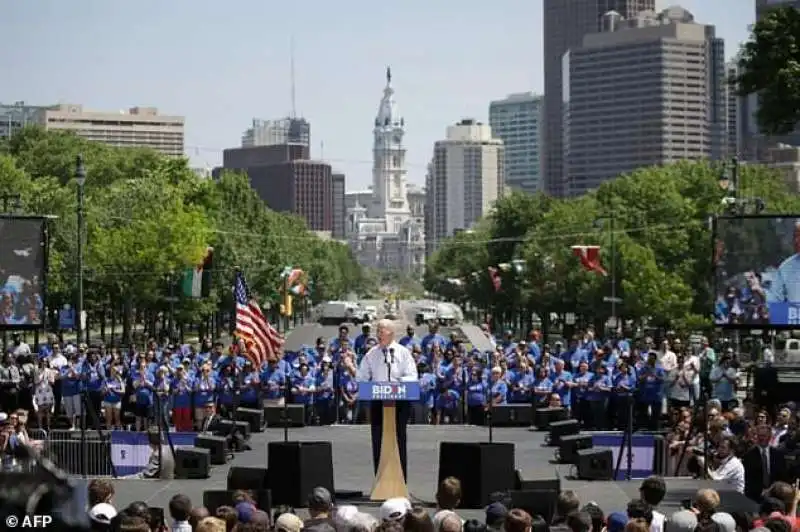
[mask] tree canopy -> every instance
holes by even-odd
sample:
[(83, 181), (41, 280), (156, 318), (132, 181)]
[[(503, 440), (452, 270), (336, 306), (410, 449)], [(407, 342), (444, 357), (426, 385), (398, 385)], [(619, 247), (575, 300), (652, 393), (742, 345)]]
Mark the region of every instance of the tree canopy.
[[(662, 167), (644, 168), (601, 185), (595, 192), (576, 198), (559, 199), (513, 192), (497, 201), (491, 212), (472, 229), (448, 239), (428, 261), (425, 279), (426, 290), (489, 310), (493, 315), (534, 314), (545, 320), (552, 314), (563, 317), (570, 312), (591, 323), (602, 323), (611, 316), (611, 304), (603, 299), (611, 296), (611, 277), (585, 271), (571, 246), (600, 246), (601, 265), (608, 272), (614, 264), (617, 295), (621, 300), (616, 309), (618, 317), (660, 327), (705, 323), (713, 308), (712, 255), (710, 216), (722, 213), (724, 193), (719, 186), (720, 166), (706, 162), (682, 162)], [(739, 170), (739, 188), (749, 196), (763, 198), (769, 213), (800, 213), (800, 198), (791, 194), (782, 178), (766, 168), (742, 165)], [(495, 291), (488, 268), (496, 268), (502, 287)]]
[(48, 284), (48, 306), (51, 310), (75, 302), (77, 265), (77, 185), (74, 179), (76, 155), (83, 154), (87, 173), (85, 192), (86, 248), (84, 258), (86, 310), (99, 312), (104, 308), (125, 306), (128, 319), (133, 311), (156, 311), (164, 308), (169, 282), (203, 260), (208, 246), (214, 247), (211, 297), (200, 300), (182, 299), (176, 308), (184, 323), (198, 323), (213, 312), (232, 308), (232, 279), (237, 268), (246, 274), (252, 293), (261, 302), (277, 304), (281, 270), (288, 266), (305, 270), (312, 285), (311, 301), (342, 296), (358, 287), (363, 273), (344, 243), (318, 238), (296, 215), (274, 212), (260, 199), (243, 174), (224, 173), (219, 180), (201, 179), (189, 168), (187, 160), (166, 157), (148, 149), (124, 149), (86, 141), (70, 134), (27, 128), (0, 145), (0, 185), (4, 191), (21, 195), (21, 214), (55, 216), (49, 223), (50, 245)]
[(800, 119), (800, 12), (794, 6), (780, 6), (770, 10), (754, 25), (750, 39), (742, 48), (738, 61), (739, 72), (734, 81), (741, 95), (758, 94), (759, 104), (756, 118), (763, 134), (786, 134), (794, 130), (797, 123)]

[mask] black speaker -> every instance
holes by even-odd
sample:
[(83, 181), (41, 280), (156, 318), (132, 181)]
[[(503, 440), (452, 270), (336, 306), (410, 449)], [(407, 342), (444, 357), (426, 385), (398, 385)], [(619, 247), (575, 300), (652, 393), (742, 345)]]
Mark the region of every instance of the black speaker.
[(176, 469), (175, 476), (179, 479), (206, 479), (210, 477), (211, 467), (211, 458), (210, 451), (207, 449), (194, 447), (196, 448), (175, 448), (175, 465)]
[(462, 488), (462, 496), (461, 507), (466, 508), (483, 508), (489, 504), (489, 498), (492, 493), (500, 491), (505, 492), (513, 488), (515, 484), (515, 448), (513, 443), (440, 442), (438, 483), (451, 476), (460, 480)]
[[(288, 418), (288, 423), (290, 427), (301, 427), (305, 426), (305, 410), (304, 405), (294, 404), (290, 404), (286, 406), (286, 411)], [(264, 416), (267, 427), (278, 427), (283, 426), (284, 407), (264, 407)]]
[(524, 510), (532, 516), (539, 515), (543, 517), (547, 522), (551, 522), (556, 512), (556, 506), (558, 497), (560, 490), (560, 481), (556, 479), (556, 487), (550, 485), (552, 481), (543, 480), (541, 487), (535, 487), (519, 490), (511, 490), (509, 493), (512, 503), (512, 507)]
[(269, 489), (269, 484), (268, 469), (264, 468), (250, 467), (238, 467), (234, 466), (229, 469), (227, 477), (227, 490), (265, 490)]
[[(217, 509), (222, 506), (236, 507), (236, 502), (233, 497), (236, 490), (208, 490), (203, 492), (203, 506), (208, 510), (211, 515), (214, 515)], [(254, 500), (258, 509), (264, 511), (271, 516), (272, 511), (271, 494), (269, 490), (250, 489), (246, 490), (250, 493)]]
[(226, 465), (228, 454), (228, 446), (226, 438), (223, 436), (217, 436), (205, 434), (199, 434), (195, 437), (194, 444), (195, 447), (209, 450), (211, 463), (213, 465)]
[(235, 413), (235, 419), (238, 421), (243, 421), (248, 423), (250, 427), (250, 431), (254, 433), (257, 432), (263, 432), (264, 424), (264, 413), (263, 409), (238, 408)]
[(499, 427), (513, 427), (530, 426), (532, 422), (532, 408), (530, 404), (510, 404), (506, 405), (493, 406), (491, 412), (493, 425)]
[(548, 445), (559, 447), (560, 445), (560, 439), (564, 436), (578, 434), (580, 431), (580, 426), (578, 420), (569, 419), (567, 420), (551, 422), (549, 426), (549, 430), (550, 432), (547, 441)]
[(588, 449), (593, 447), (592, 437), (590, 435), (582, 434), (573, 434), (571, 435), (561, 436), (558, 454), (557, 456), (560, 463), (575, 464), (577, 460), (579, 450)]
[(554, 422), (566, 420), (568, 417), (568, 413), (566, 407), (545, 407), (541, 408), (537, 408), (534, 415), (534, 421), (533, 425), (539, 430), (543, 431), (548, 430), (550, 424)]
[(237, 421), (226, 419), (224, 419), (219, 421), (214, 430), (215, 435), (226, 436), (226, 437), (234, 433), (234, 431), (238, 431), (244, 439), (249, 439), (251, 430), (250, 423), (246, 421)]
[(320, 486), (326, 488), (331, 494), (335, 494), (333, 469), (332, 446), (330, 441), (306, 442), (268, 442), (268, 467), (274, 505), (288, 505), (296, 508), (306, 506), (307, 500), (314, 488)]
[(582, 480), (613, 480), (613, 468), (614, 468), (612, 451), (607, 449), (603, 450), (591, 448), (577, 451), (577, 460), (578, 478)]

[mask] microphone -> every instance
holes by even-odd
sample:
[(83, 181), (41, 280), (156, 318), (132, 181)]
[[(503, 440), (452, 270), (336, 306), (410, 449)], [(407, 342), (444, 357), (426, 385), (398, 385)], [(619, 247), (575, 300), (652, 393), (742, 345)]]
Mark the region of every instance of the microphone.
[(394, 355), (395, 351), (394, 348), (389, 348), (389, 352), (391, 356), (391, 363), (393, 364), (395, 361)]
[[(389, 364), (389, 360), (387, 352), (387, 349), (384, 347), (382, 351), (383, 351), (384, 359), (384, 363)], [(393, 350), (392, 351), (393, 353)]]

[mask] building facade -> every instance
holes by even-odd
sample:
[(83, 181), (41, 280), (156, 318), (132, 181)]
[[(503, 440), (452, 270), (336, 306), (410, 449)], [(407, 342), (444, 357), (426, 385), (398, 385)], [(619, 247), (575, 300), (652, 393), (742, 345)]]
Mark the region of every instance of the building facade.
[(426, 186), (427, 206), (425, 213), (427, 250), (428, 254), (434, 252), (444, 240), (463, 230), (468, 230), (483, 216), (489, 213), (495, 201), (503, 195), (506, 181), (504, 167), (505, 159), (503, 141), (494, 137), (488, 125), (468, 119), (447, 128), (446, 139), (435, 142), (433, 159)]
[(332, 238), (339, 240), (344, 240), (346, 236), (345, 230), (346, 216), (346, 205), (345, 201), (346, 187), (346, 179), (345, 174), (334, 172), (332, 176), (333, 209)]
[(540, 186), (542, 160), (541, 159), (541, 136), (543, 108), (543, 98), (530, 92), (510, 95), (504, 99), (491, 102), (489, 108), (489, 123), (493, 135), (503, 141), (505, 152), (506, 187), (530, 193), (538, 192)]
[(155, 107), (132, 107), (128, 111), (104, 112), (84, 110), (80, 104), (62, 104), (42, 109), (39, 115), (39, 123), (49, 130), (69, 131), (85, 139), (119, 147), (140, 147), (151, 148), (169, 156), (184, 156), (184, 118), (179, 116), (160, 115)]
[(563, 107), (563, 57), (570, 49), (581, 46), (585, 35), (600, 31), (602, 15), (610, 11), (616, 11), (626, 18), (630, 18), (643, 10), (655, 10), (655, 0), (543, 0), (543, 34), (545, 93), (544, 98), (544, 165), (544, 190), (549, 194), (557, 196), (565, 195), (567, 191), (563, 150), (563, 122), (565, 114)]
[(418, 224), (411, 210), (407, 181), (405, 136), (405, 123), (397, 105), (392, 84), (391, 71), (387, 69), (386, 82), (373, 126), (372, 136), (373, 148), (372, 185), (369, 193), (351, 193), (347, 195), (347, 220), (345, 229), (349, 243), (357, 260), (364, 266), (387, 270), (392, 270), (412, 275), (422, 275), (424, 269), (425, 239), (422, 226)]
[(270, 120), (253, 119), (251, 127), (243, 133), (241, 143), (242, 147), (266, 146), (275, 145), (298, 144), (310, 147), (310, 123), (303, 118), (287, 117), (282, 119)]
[(646, 11), (629, 20), (614, 11), (604, 15), (604, 31), (585, 35), (582, 46), (573, 48), (564, 58), (565, 117), (564, 150), (570, 195), (580, 195), (597, 187), (605, 181), (639, 168), (687, 159), (719, 159), (727, 154), (727, 86), (725, 82), (724, 44), (714, 36), (714, 27), (695, 23), (691, 13), (676, 6), (658, 13)]
[(18, 101), (12, 104), (4, 104), (0, 103), (0, 139), (9, 137), (28, 125), (42, 124), (42, 113), (46, 107), (28, 105), (22, 101)]

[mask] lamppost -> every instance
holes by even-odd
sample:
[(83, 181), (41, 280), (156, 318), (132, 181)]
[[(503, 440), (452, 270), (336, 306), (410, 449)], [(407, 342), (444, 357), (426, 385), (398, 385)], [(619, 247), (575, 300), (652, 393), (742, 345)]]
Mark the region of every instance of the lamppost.
[(721, 200), (729, 214), (742, 216), (747, 215), (749, 210), (756, 214), (760, 214), (765, 208), (765, 202), (760, 198), (742, 198), (739, 194), (739, 163), (738, 158), (733, 157), (729, 163), (723, 163), (722, 169), (718, 181), (720, 187), (726, 192), (726, 196)]
[(83, 278), (84, 274), (83, 259), (84, 209), (84, 187), (86, 179), (86, 171), (84, 166), (83, 157), (79, 154), (76, 159), (75, 177), (77, 185), (77, 230), (78, 234), (77, 241), (77, 290), (76, 321), (76, 340), (78, 345), (82, 344), (83, 334), (83, 325), (82, 321), (83, 311)]
[(611, 320), (615, 330), (619, 328), (617, 320), (617, 304), (623, 301), (617, 295), (616, 260), (615, 237), (615, 214), (612, 209), (610, 214), (598, 217), (595, 221), (596, 226), (602, 227), (604, 221), (608, 220), (610, 257), (610, 296), (603, 297), (603, 301), (611, 304)]

